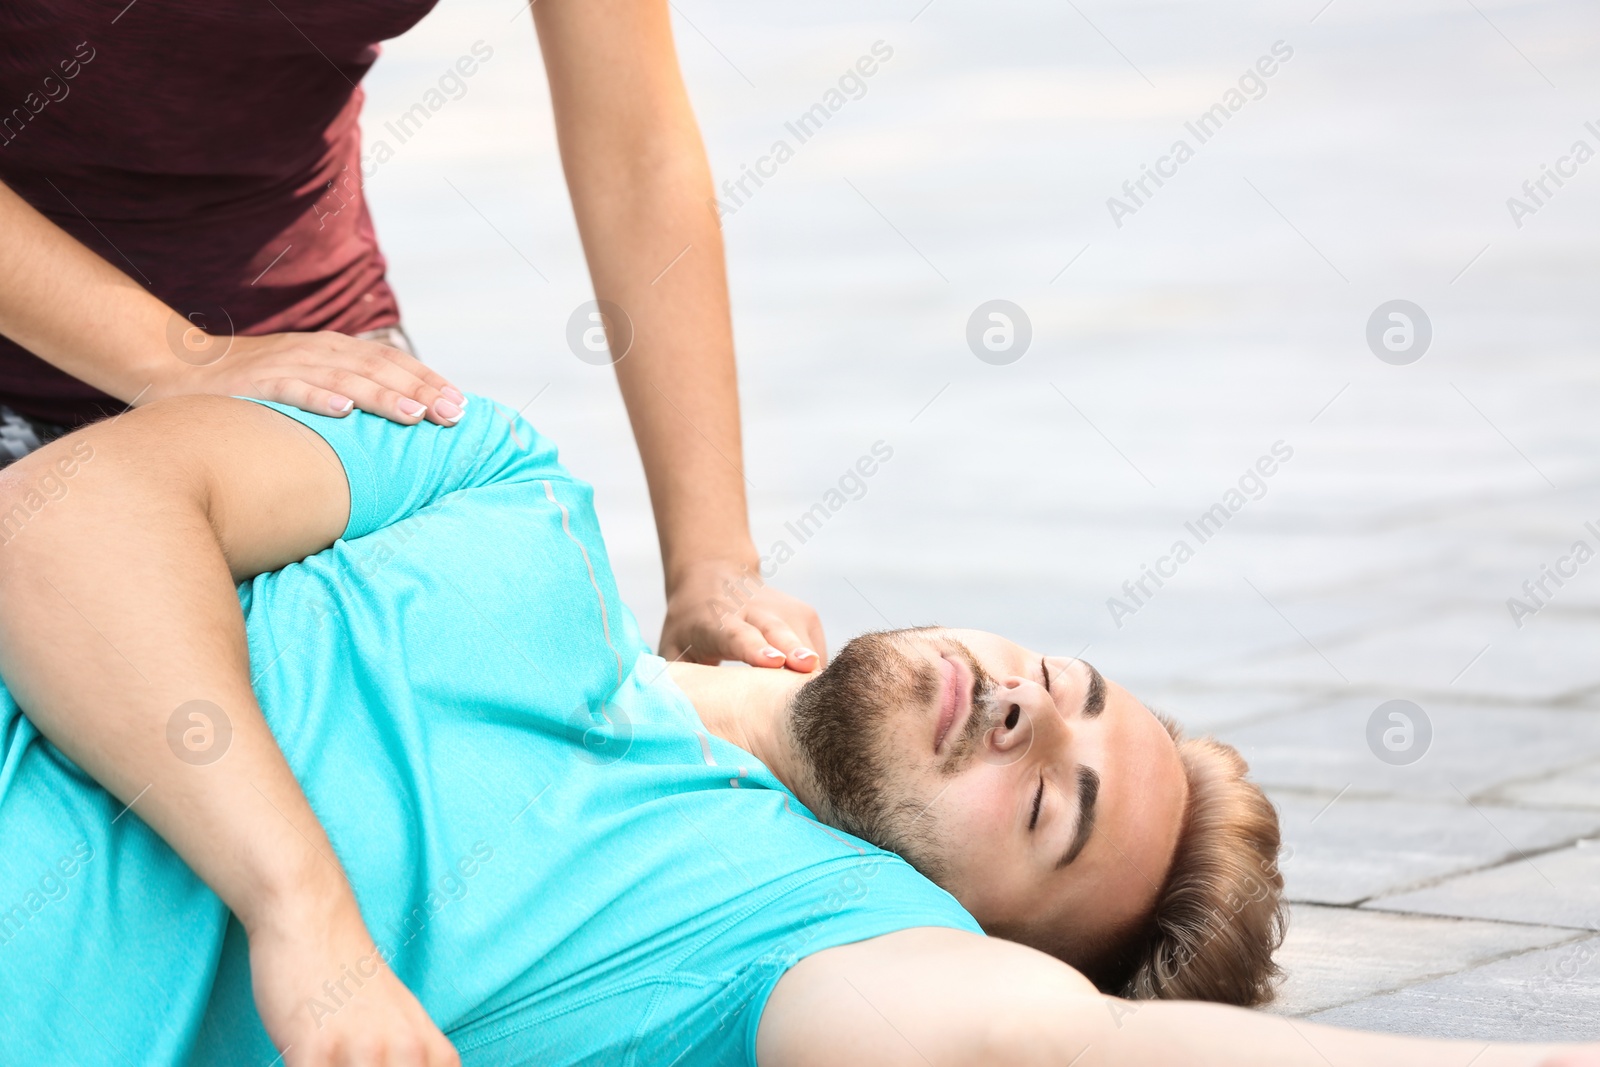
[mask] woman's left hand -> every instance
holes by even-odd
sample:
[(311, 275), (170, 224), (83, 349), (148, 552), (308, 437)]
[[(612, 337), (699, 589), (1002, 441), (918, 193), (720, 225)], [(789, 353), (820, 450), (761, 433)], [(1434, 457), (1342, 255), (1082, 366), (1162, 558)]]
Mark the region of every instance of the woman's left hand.
[(818, 669), (826, 658), (825, 637), (816, 612), (808, 604), (766, 585), (754, 568), (728, 560), (708, 560), (688, 567), (669, 594), (658, 653), (669, 660), (714, 664), (726, 660), (741, 661), (757, 667), (786, 668), (804, 673)]

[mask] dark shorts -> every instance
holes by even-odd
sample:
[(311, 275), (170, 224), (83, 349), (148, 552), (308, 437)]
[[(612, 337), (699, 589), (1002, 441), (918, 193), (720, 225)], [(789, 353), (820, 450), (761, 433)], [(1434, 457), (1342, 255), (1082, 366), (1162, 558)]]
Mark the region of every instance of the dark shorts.
[(5, 467), (67, 432), (67, 428), (30, 419), (13, 411), (10, 407), (0, 404), (0, 468)]

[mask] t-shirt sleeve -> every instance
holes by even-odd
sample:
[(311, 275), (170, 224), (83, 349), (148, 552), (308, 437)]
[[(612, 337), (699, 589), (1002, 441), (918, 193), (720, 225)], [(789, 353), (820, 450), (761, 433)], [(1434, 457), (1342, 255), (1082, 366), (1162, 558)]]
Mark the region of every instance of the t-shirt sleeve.
[(801, 904), (793, 924), (747, 972), (748, 1001), (738, 1033), (743, 1061), (749, 1067), (757, 1067), (756, 1048), (760, 1020), (774, 987), (787, 971), (802, 960), (818, 952), (912, 928), (943, 927), (983, 935), (982, 927), (951, 895), (922, 876), (901, 859), (875, 855), (872, 861), (841, 861), (826, 876), (791, 894), (790, 907)]
[(336, 453), (344, 469), (350, 491), (350, 515), (343, 537), (351, 540), (400, 521), (450, 493), (463, 488), (543, 477), (569, 478), (558, 462), (556, 448), (518, 415), (482, 396), (470, 396), (464, 417), (453, 427), (442, 427), (426, 421), (408, 427), (358, 410), (341, 418), (312, 414), (283, 404), (244, 397), (294, 419), (322, 437)]

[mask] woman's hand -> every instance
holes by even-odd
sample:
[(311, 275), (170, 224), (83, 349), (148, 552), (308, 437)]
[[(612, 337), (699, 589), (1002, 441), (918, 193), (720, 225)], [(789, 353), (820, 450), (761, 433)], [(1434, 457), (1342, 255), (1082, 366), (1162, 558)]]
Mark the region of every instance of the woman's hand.
[(247, 924), (252, 981), (258, 1012), (286, 1067), (390, 1067), (458, 1067), (459, 1056), (407, 987), (393, 974), (363, 923), (354, 898), (344, 891), (329, 899), (300, 901), (281, 908), (257, 923)]
[(404, 352), (376, 343), (329, 332), (224, 337), (210, 335), (71, 237), (0, 183), (0, 306), (0, 332), (59, 369), (125, 402), (139, 404), (165, 397), (192, 394), (242, 395), (275, 401), (319, 414), (342, 416), (356, 407), (406, 425), (426, 419), (447, 426), (459, 419), (464, 396), (444, 378)]
[(689, 567), (669, 594), (658, 654), (670, 659), (712, 664), (725, 660), (741, 661), (757, 667), (784, 667), (801, 672), (813, 672), (827, 657), (823, 628), (814, 610), (804, 602), (765, 585), (756, 570), (729, 560), (708, 560)]
[(318, 414), (342, 416), (357, 408), (403, 424), (414, 424), (423, 418), (442, 426), (452, 425), (461, 418), (464, 395), (440, 375), (410, 355), (389, 346), (328, 331), (227, 337), (210, 335), (175, 314), (167, 339), (176, 356), (140, 399), (140, 403), (169, 396), (192, 394), (241, 395), (274, 401)]

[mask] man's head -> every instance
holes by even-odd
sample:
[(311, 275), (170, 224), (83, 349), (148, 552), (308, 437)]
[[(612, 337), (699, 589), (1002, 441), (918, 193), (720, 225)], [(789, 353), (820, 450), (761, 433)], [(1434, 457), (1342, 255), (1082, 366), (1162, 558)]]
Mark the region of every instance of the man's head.
[(1244, 763), (1232, 749), (1208, 739), (1189, 739), (1082, 660), (1040, 655), (988, 633), (925, 628), (863, 635), (848, 643), (824, 671), (795, 691), (788, 723), (821, 817), (899, 854), (959, 899), (988, 932), (1049, 952), (1081, 969), (1107, 991), (1147, 997), (1183, 997), (1257, 1004), (1271, 997), (1271, 956), (1283, 936), (1276, 813), (1257, 787), (1243, 780)]

